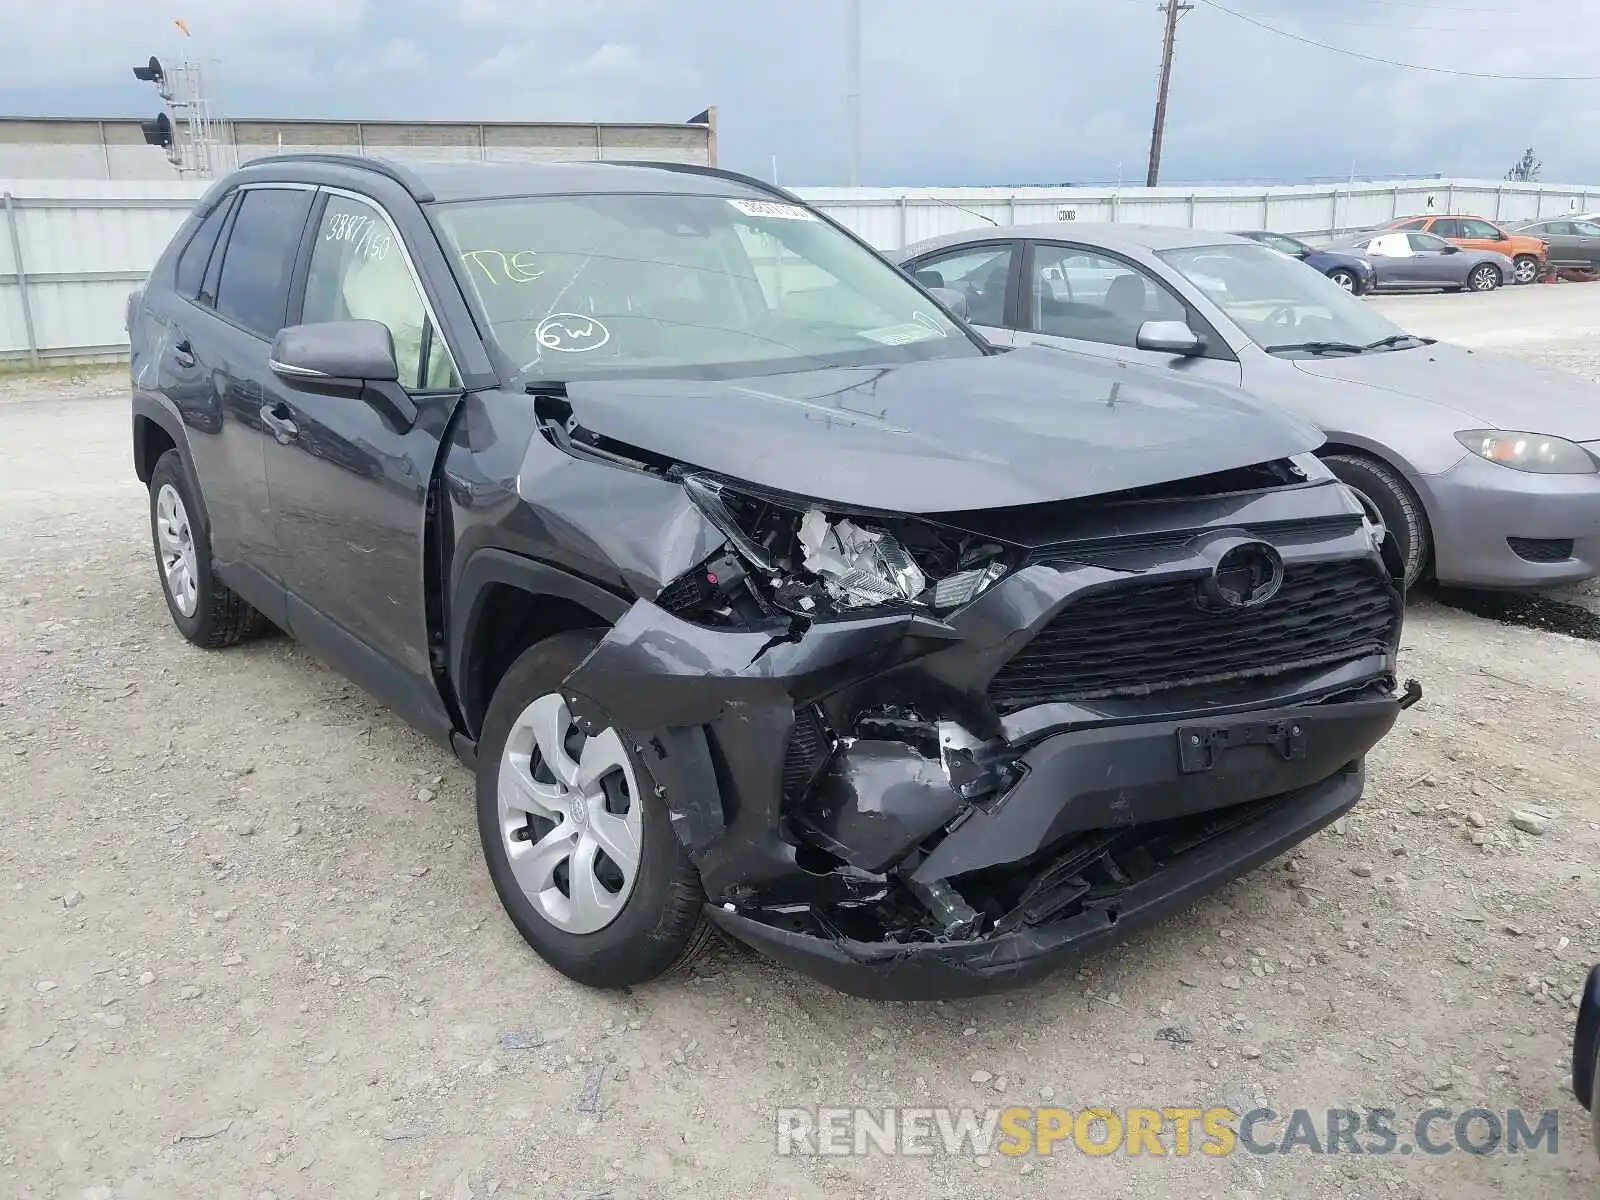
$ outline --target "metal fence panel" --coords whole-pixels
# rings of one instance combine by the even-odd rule
[[[1458,179],[1410,180],[1272,187],[850,189],[797,187],[796,191],[882,250],[892,249],[931,237],[987,225],[1122,221],[1224,230],[1266,228],[1316,239],[1422,212],[1469,212],[1505,222],[1600,209],[1600,188]],[[0,216],[0,363],[98,358],[126,353],[125,303],[207,185],[200,182],[0,180],[8,204]],[[703,134],[674,128],[577,126],[569,131],[575,147],[564,158],[629,157],[704,159]],[[542,159],[548,148],[515,145],[500,130],[486,125],[477,152],[490,159]],[[435,157],[441,146],[365,146],[400,157]]]

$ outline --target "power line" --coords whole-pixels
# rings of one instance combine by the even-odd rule
[[[1440,75],[1506,81],[1539,82],[1575,82],[1600,80],[1600,75],[1533,75],[1489,73],[1431,66],[1389,59],[1333,45],[1280,28],[1228,7],[1214,0],[1195,0],[1200,3],[1272,34],[1323,50],[1382,65]]]

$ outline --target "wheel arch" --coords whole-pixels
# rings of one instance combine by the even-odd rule
[[[132,451],[136,476],[141,484],[148,484],[158,461],[169,450],[177,450],[186,473],[197,512],[191,515],[205,531],[209,532],[209,515],[193,464],[189,445],[182,421],[172,412],[147,394],[135,393],[132,403]]]
[[[450,675],[468,737],[478,738],[493,693],[512,662],[530,646],[554,634],[586,627],[611,627],[628,609],[630,603],[596,584],[523,555],[499,549],[484,549],[474,552],[460,572],[450,607],[448,652]]]

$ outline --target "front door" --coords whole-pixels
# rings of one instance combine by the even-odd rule
[[[401,387],[418,410],[414,421],[407,421],[376,385],[361,396],[338,396],[288,388],[262,415],[275,437],[267,449],[267,476],[289,598],[290,631],[364,687],[426,728],[448,724],[433,678],[425,599],[424,535],[430,483],[447,424],[461,393],[448,347],[440,340],[400,237],[387,217],[373,202],[329,191],[315,220],[302,284],[290,309],[296,323],[368,318],[387,325],[393,335]]]
[[[1015,343],[1051,346],[1102,358],[1181,370],[1185,374],[1235,386],[1241,384],[1241,370],[1236,358],[1215,333],[1166,285],[1135,264],[1100,250],[1075,245],[1039,242],[1030,244],[1024,261],[1023,306]],[[1185,323],[1208,341],[1207,354],[1183,359],[1168,352],[1140,350],[1136,344],[1139,328],[1148,321]]]

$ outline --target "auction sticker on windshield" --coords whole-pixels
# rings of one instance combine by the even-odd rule
[[[816,214],[800,205],[769,201],[728,198],[728,203],[738,211],[747,216],[815,222],[819,219]]]
[[[919,322],[914,321],[868,330],[859,331],[861,336],[887,346],[901,346],[925,340],[945,337],[944,332]]]

